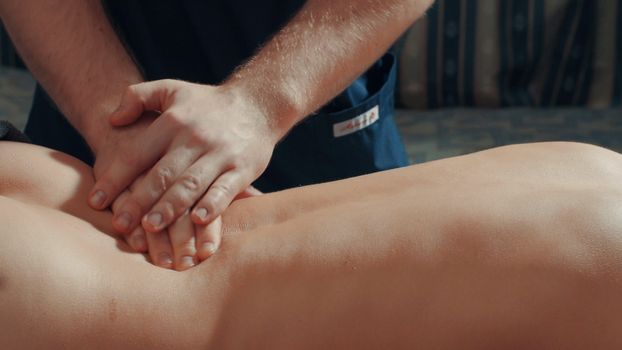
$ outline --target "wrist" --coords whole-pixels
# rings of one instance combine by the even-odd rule
[[[96,122],[90,122],[84,129],[80,130],[80,132],[96,159],[101,149],[101,146],[109,136],[112,128],[104,123],[98,121]]]
[[[83,113],[79,119],[73,124],[84,139],[95,156],[97,155],[102,145],[108,137],[113,128],[108,121],[108,116],[114,111],[110,108],[94,108],[88,113]]]
[[[114,129],[109,120],[110,115],[117,109],[128,86],[143,81],[135,77],[131,79],[114,84],[110,84],[107,89],[97,89],[98,94],[93,93],[81,100],[81,104],[76,106],[75,113],[71,113],[68,117],[79,132],[83,137],[96,156],[99,150]]]
[[[253,119],[253,125],[264,130],[262,132],[268,141],[274,145],[285,136],[291,127],[287,121],[289,118],[287,110],[275,103],[273,98],[267,97],[265,93],[261,94],[247,85],[240,81],[232,81],[219,86],[231,99],[232,103],[237,104],[240,108],[240,115]]]
[[[257,79],[247,79],[239,75],[233,77],[222,85],[222,88],[232,94],[236,100],[239,100],[250,108],[251,112],[263,119],[275,144],[289,132],[301,118],[301,114],[300,110],[288,95],[277,88],[277,84],[270,84],[267,87],[264,81],[257,81]]]

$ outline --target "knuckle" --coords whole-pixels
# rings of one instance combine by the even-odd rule
[[[158,209],[163,216],[165,221],[169,222],[175,218],[176,218],[178,212],[177,207],[172,201],[168,200],[163,200],[157,205],[156,205]]]
[[[210,189],[210,191],[216,198],[220,198],[229,196],[233,193],[233,189],[231,185],[227,184],[214,184]]]
[[[200,206],[206,209],[210,213],[216,213],[218,210],[218,203],[213,199],[213,195],[208,195],[200,204]]]
[[[143,207],[139,201],[135,198],[129,195],[119,207],[119,211],[114,211],[115,213],[123,211],[123,212],[127,212],[134,216],[139,216],[141,215],[143,211]]]
[[[179,113],[181,112],[171,109],[165,112],[162,116],[166,121],[168,125],[168,127],[174,128],[174,130],[177,130],[181,128],[185,127],[186,122],[183,117],[183,113]]]
[[[220,152],[224,152],[230,156],[241,155],[242,153],[238,144],[231,140],[235,140],[231,136],[226,133],[222,133],[218,134],[214,134],[212,137],[212,141],[216,147],[218,147]]]
[[[166,191],[174,180],[175,175],[173,169],[167,166],[158,166],[155,170],[155,185],[158,190],[162,191]]]
[[[229,156],[229,160],[228,164],[231,169],[244,169],[249,168],[249,161],[246,159],[244,159],[236,154],[232,154],[230,155]]]
[[[136,97],[137,95],[137,89],[140,84],[134,84],[136,85],[131,85],[126,88],[124,93],[125,93],[126,96],[131,97]]]
[[[125,92],[125,96],[130,100],[134,100],[140,102],[140,103],[144,103],[144,101],[140,93],[139,94],[140,89],[144,87],[146,83],[141,83],[133,85],[127,87]]]
[[[201,180],[198,176],[191,174],[184,174],[179,180],[179,184],[185,191],[189,192],[193,192],[193,193],[201,190],[202,181]]]
[[[113,202],[111,207],[113,213],[118,213],[121,208],[123,207],[123,202],[124,204],[125,200],[122,201],[118,199]]]
[[[190,196],[176,193],[167,198],[167,205],[168,209],[164,210],[166,218],[170,221],[175,219],[184,214],[189,208],[193,203],[193,202]]]
[[[183,243],[176,247],[175,251],[177,256],[193,256],[196,254],[196,250],[194,242],[189,241]]]
[[[171,85],[176,83],[176,81],[172,79],[168,78],[166,79],[164,79],[160,80],[160,82],[166,85]]]
[[[239,154],[234,150],[228,149],[225,147],[219,150],[218,152],[222,159],[221,167],[223,168],[222,173],[228,173],[243,166],[247,162],[243,159],[243,155]]]
[[[215,213],[219,213],[224,210],[228,200],[234,196],[234,189],[227,185],[214,185],[210,189],[204,202],[206,208],[211,212]]]

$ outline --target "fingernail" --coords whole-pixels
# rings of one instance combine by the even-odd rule
[[[188,267],[186,268],[192,267],[195,265],[193,257],[189,256],[183,256],[181,260],[181,265],[184,267]]]
[[[132,222],[132,217],[129,213],[125,212],[120,213],[115,220],[115,221],[117,228],[123,231],[127,231],[130,227]]]
[[[106,199],[106,194],[101,190],[97,190],[90,198],[90,204],[94,207],[102,207]]]
[[[211,242],[207,242],[202,245],[202,249],[210,254],[210,255],[215,253],[217,249],[217,245]]]
[[[174,263],[173,262],[171,257],[169,253],[163,252],[158,255],[158,265],[168,267],[172,265]]]
[[[203,208],[199,208],[195,210],[195,214],[199,219],[204,220],[207,218],[208,214],[209,213],[207,209]]]
[[[161,213],[157,212],[153,212],[147,215],[147,222],[155,228],[157,228],[161,225],[162,225],[163,218]]]

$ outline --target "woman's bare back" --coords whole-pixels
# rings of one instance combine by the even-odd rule
[[[90,211],[84,200],[92,181],[89,168],[62,154],[32,146],[0,143],[0,214],[6,225],[0,231],[0,309],[5,310],[0,317],[0,342],[15,347],[113,347],[314,348],[412,348],[486,348],[540,346],[573,347],[621,345],[617,332],[621,323],[620,283],[622,275],[622,212],[620,179],[622,163],[618,154],[590,146],[574,144],[547,144],[515,146],[354,179],[286,191],[236,202],[223,217],[224,240],[220,252],[199,266],[182,274],[153,267],[142,256],[126,252],[124,243],[109,236],[109,214]]]

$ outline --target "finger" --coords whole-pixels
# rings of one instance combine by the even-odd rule
[[[119,212],[119,210],[122,206],[125,201],[131,194],[130,190],[126,190],[121,193],[113,203],[111,208],[113,212],[114,213]]]
[[[212,182],[221,172],[219,168],[214,165],[220,163],[210,156],[204,156],[197,161],[181,175],[176,180],[153,207],[149,213],[143,217],[142,224],[146,231],[151,232],[157,232],[165,228],[176,220],[184,213],[190,210],[195,203],[204,195]]]
[[[167,147],[171,136],[161,129],[157,128],[156,122],[148,129],[148,133],[139,138],[127,149],[123,150],[117,154],[108,168],[104,170],[103,174],[96,182],[89,196],[89,205],[98,211],[107,208],[127,186],[131,184],[139,174],[143,173],[147,168],[152,166],[162,154]]]
[[[145,111],[163,111],[167,109],[168,105],[168,96],[170,91],[170,87],[173,83],[168,80],[158,80],[160,81],[146,82],[129,86],[124,93],[120,104],[116,110],[110,116],[109,121],[114,126],[124,126],[135,122]]]
[[[141,182],[135,185],[131,193],[115,213],[113,224],[116,229],[128,231],[140,224],[141,219],[153,206],[161,197],[175,182],[182,172],[198,158],[198,151],[184,148],[174,148],[171,152],[167,153],[147,174]],[[162,229],[157,230],[149,229],[149,232],[157,232]],[[149,216],[153,222],[156,220],[153,216]]]
[[[142,227],[138,226],[129,236],[125,236],[125,239],[129,246],[136,252],[143,253],[147,251],[148,249],[145,233]]]
[[[143,174],[139,175],[129,187],[129,192],[133,192],[136,188],[144,179],[146,175],[144,172]]]
[[[168,233],[165,231],[157,233],[145,235],[148,247],[149,253],[150,258],[153,264],[160,267],[168,269],[173,269],[174,265],[172,258],[172,247],[170,242]]]
[[[174,261],[175,269],[179,271],[186,270],[196,265],[196,247],[194,229],[194,225],[190,219],[189,215],[185,214],[169,227],[168,231],[173,250]]]
[[[248,186],[250,181],[248,181],[236,171],[232,170],[221,175],[209,188],[207,192],[194,208],[192,215],[193,221],[197,224],[208,224],[217,217],[221,215],[224,210],[229,206],[235,196]]]
[[[111,208],[113,213],[119,213],[125,202],[130,196],[138,183],[140,183],[144,177],[144,175],[141,175],[130,186],[128,190],[123,191],[112,204]],[[128,241],[128,245],[129,243],[129,237],[125,237],[126,241]],[[131,232],[134,233],[134,231]]]
[[[197,254],[200,261],[202,261],[210,257],[217,251],[220,246],[222,237],[222,220],[220,216],[207,225],[195,225],[194,229],[196,238]]]

